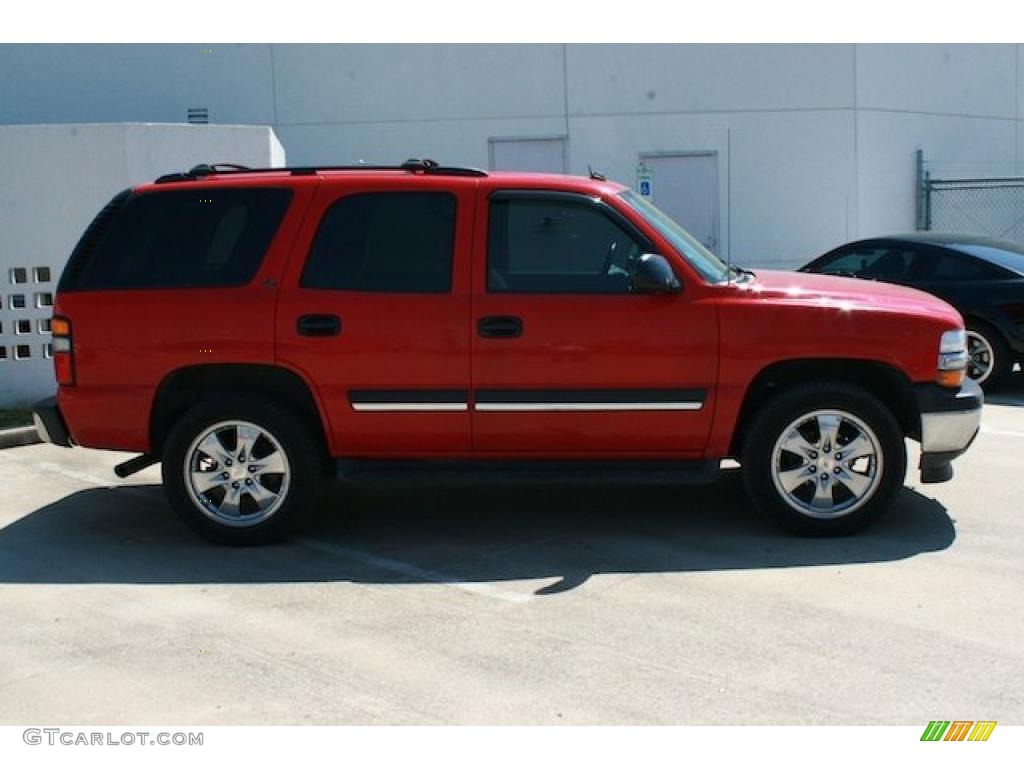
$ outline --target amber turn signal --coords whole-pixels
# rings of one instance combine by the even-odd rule
[[[942,370],[938,371],[936,380],[939,385],[946,387],[956,388],[961,386],[965,377],[965,369],[962,368],[954,370]]]

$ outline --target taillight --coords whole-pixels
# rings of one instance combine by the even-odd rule
[[[54,316],[51,322],[51,329],[53,340],[53,357],[56,380],[59,385],[70,386],[75,384],[74,354],[70,321],[66,317]]]

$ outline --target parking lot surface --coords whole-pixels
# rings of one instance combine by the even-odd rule
[[[400,488],[369,485],[328,489],[331,514],[288,544],[250,549],[221,548],[198,539],[173,518],[160,489],[158,467],[119,481],[110,469],[126,455],[40,445],[0,450],[0,720],[7,724],[533,723],[608,724],[925,724],[931,719],[985,719],[1024,724],[1024,384],[986,404],[982,432],[948,484],[921,487],[912,469],[898,503],[881,523],[859,536],[829,540],[794,539],[761,520],[746,501],[735,469],[713,487],[440,484]]]

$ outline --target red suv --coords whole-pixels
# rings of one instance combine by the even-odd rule
[[[441,167],[431,161],[410,161],[402,166],[273,169],[203,166],[122,192],[101,211],[75,247],[60,281],[52,326],[58,394],[35,407],[37,426],[50,442],[142,453],[117,468],[122,476],[160,460],[171,505],[195,530],[219,542],[254,543],[280,538],[316,503],[318,483],[338,466],[413,469],[451,465],[534,470],[653,468],[700,482],[714,479],[722,457],[739,458],[752,501],[784,526],[806,534],[842,534],[861,528],[888,508],[906,473],[905,436],[921,441],[923,481],[949,480],[952,459],[967,449],[978,429],[983,396],[963,375],[967,358],[962,317],[941,299],[903,287],[836,277],[729,267],[636,193],[595,174],[588,178]]]

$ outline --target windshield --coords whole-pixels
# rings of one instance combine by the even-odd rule
[[[642,197],[631,190],[625,190],[619,195],[632,209],[638,213],[667,240],[671,243],[678,253],[708,281],[715,283],[725,281],[728,277],[728,269],[726,265],[668,216]]]

